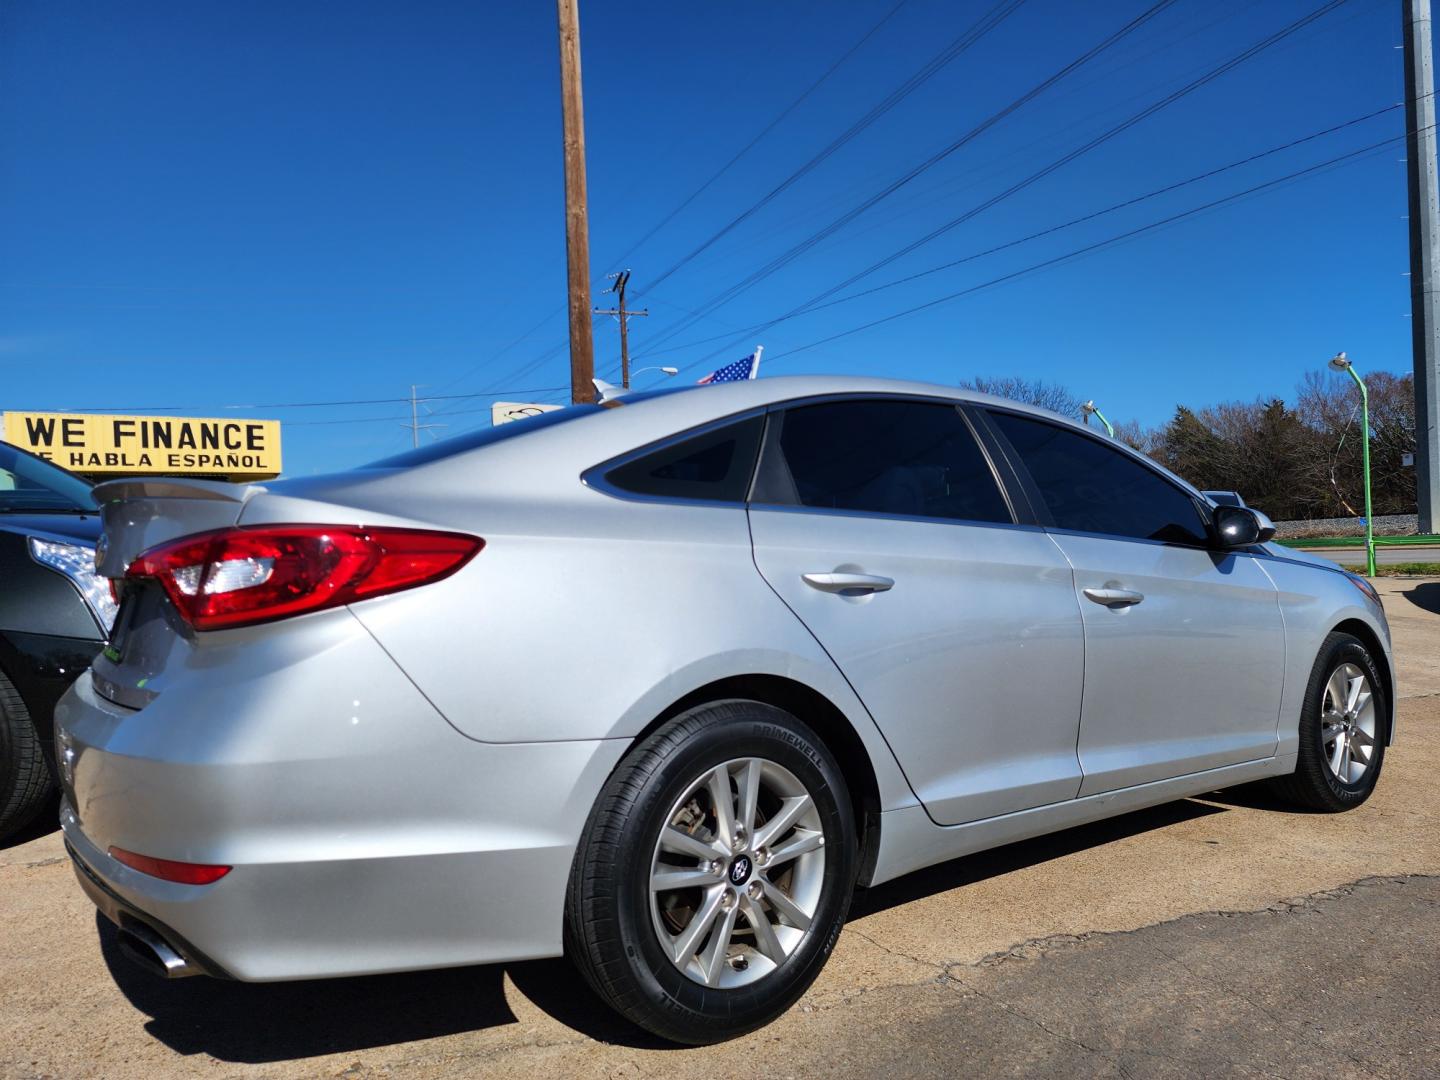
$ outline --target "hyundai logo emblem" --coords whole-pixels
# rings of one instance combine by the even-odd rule
[[[743,885],[751,875],[752,865],[749,856],[741,855],[732,862],[729,872],[731,883],[737,887]]]

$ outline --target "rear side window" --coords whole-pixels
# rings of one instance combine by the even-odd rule
[[[957,520],[1010,523],[1013,519],[988,463],[956,407],[944,404],[895,400],[855,400],[795,407],[773,417],[765,455],[752,497],[752,502]]]
[[[671,443],[611,469],[604,475],[609,484],[623,491],[646,496],[744,503],[754,468],[765,418],[757,416]]]
[[[1204,525],[1192,497],[1159,474],[1123,452],[1107,446],[1097,440],[1044,421],[998,412],[990,416],[1017,452],[1038,487],[1058,528],[1191,545],[1206,544]]]

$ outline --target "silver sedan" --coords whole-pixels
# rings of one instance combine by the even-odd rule
[[[570,955],[598,993],[634,1022],[679,1043],[718,1041],[762,1025],[792,1004],[817,975],[843,927],[853,890],[979,850],[1230,785],[1266,779],[1296,803],[1328,812],[1359,806],[1374,788],[1393,727],[1389,629],[1372,587],[1334,565],[1272,545],[1269,521],[1246,506],[1218,505],[1144,457],[1056,415],[945,387],[860,378],[772,378],[619,399],[618,407],[580,406],[444,441],[343,474],[247,486],[165,479],[118,480],[98,488],[106,528],[98,563],[121,597],[112,642],[57,710],[63,829],[82,887],[119,928],[125,950],[160,973],[278,981]]]

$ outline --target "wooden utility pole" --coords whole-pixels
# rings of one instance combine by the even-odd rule
[[[632,273],[629,268],[608,276],[616,281],[609,291],[618,295],[617,309],[595,309],[594,314],[617,316],[619,323],[621,358],[622,387],[628,389],[630,384],[630,372],[628,350],[628,317],[648,316],[648,308],[637,311],[628,311],[626,307],[626,286]]]
[[[592,402],[595,395],[589,284],[588,214],[586,183],[578,10],[578,0],[557,0],[563,129],[569,324],[571,360],[572,403]]]

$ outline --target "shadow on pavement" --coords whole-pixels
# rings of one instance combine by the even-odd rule
[[[1440,614],[1440,582],[1424,582],[1402,593],[1411,603],[1429,612]]]
[[[1188,800],[1167,804],[993,849],[918,871],[876,887],[857,891],[850,912],[850,919],[860,918],[929,896],[1036,865],[1118,840],[1201,817],[1225,812],[1222,807]]]
[[[1264,780],[1201,796],[1205,802],[1227,807],[1234,807],[1297,815],[1319,815],[1327,812],[1298,805],[1275,795],[1272,789]]]
[[[503,979],[507,974],[527,1000],[559,1022],[591,1038],[634,1048],[662,1049],[671,1047],[620,1018],[600,1001],[568,961],[560,959],[368,977],[251,985],[199,977],[168,982],[135,965],[120,953],[113,925],[96,913],[102,955],[119,989],[133,1006],[151,1018],[144,1027],[149,1034],[181,1055],[203,1053],[224,1061],[258,1064],[347,1052],[499,1027],[518,1022],[505,997]],[[1026,841],[934,867],[856,894],[850,917],[856,918],[1113,841],[1225,810],[1203,803],[1185,800]]]
[[[263,984],[250,984],[199,977],[168,981],[137,966],[120,952],[113,924],[96,913],[102,955],[119,989],[131,1004],[152,1018],[145,1026],[148,1033],[181,1055],[203,1053],[230,1062],[259,1063],[353,1051],[483,1029],[516,1022],[501,989],[502,967],[491,966],[358,978]]]

